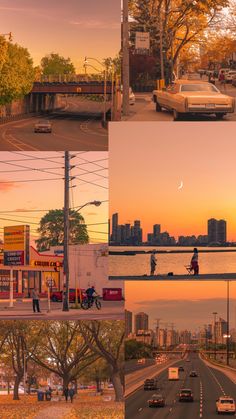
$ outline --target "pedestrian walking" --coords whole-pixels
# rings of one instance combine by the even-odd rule
[[[73,399],[75,392],[75,391],[73,387],[70,387],[69,390],[69,396],[72,404],[73,401]]]
[[[199,273],[198,255],[198,249],[196,248],[194,248],[194,252],[192,258],[191,257],[191,262],[190,267],[191,265],[191,270],[195,271],[194,272],[194,275],[198,275]]]
[[[219,75],[219,81],[221,85],[224,89],[225,91],[226,89],[226,83],[225,72],[223,71],[221,71]]]
[[[68,402],[69,391],[68,387],[66,387],[63,392],[65,397],[66,402]]]
[[[152,251],[152,253],[150,257],[150,276],[153,276],[154,275],[157,263],[157,260],[155,256],[155,251]]]
[[[32,291],[32,297],[33,311],[36,312],[41,312],[40,310],[39,301],[39,297],[37,288],[34,288]]]

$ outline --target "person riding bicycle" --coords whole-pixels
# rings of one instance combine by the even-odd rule
[[[96,295],[96,291],[94,286],[89,287],[86,291],[86,293],[89,303],[92,305],[93,304],[95,295]]]

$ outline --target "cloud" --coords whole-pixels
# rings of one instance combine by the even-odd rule
[[[9,182],[5,183],[5,182],[0,180],[0,192],[7,192],[15,188],[19,187],[19,184],[16,183],[12,181],[13,182]]]
[[[120,28],[120,22],[114,22],[106,21],[108,22],[97,20],[77,20],[73,21],[69,21],[69,24],[86,28],[97,29],[116,29]]]

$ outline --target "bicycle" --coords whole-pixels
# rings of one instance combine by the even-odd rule
[[[101,308],[101,303],[99,299],[98,300],[99,296],[94,296],[92,300],[87,297],[81,302],[81,307],[85,310],[89,309],[95,304],[96,307],[99,311]]]

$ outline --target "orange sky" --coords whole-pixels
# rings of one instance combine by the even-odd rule
[[[59,209],[63,208],[64,194],[64,152],[0,152],[0,238],[3,238],[3,227],[8,225],[31,224],[31,240],[37,237],[36,231],[40,219],[47,211],[36,212],[40,210]],[[76,167],[70,172],[74,176],[78,176],[72,182],[73,187],[70,191],[70,207],[75,208],[93,200],[104,201],[99,208],[91,205],[82,209],[80,213],[84,216],[86,224],[95,224],[88,227],[91,242],[107,242],[107,238],[108,198],[107,181],[108,171],[107,152],[70,152],[77,157],[71,160]],[[101,171],[96,164],[90,162],[97,162],[101,167]],[[28,210],[33,212],[22,212],[22,210]],[[97,173],[90,173],[99,170]]]
[[[102,59],[109,56],[114,57],[120,51],[120,31],[121,9],[120,0],[99,0],[99,2],[92,0],[49,0],[51,1],[43,0],[39,1],[25,0],[0,0],[1,28],[1,33],[7,33],[12,31],[13,37],[13,42],[17,43],[27,48],[34,60],[34,64],[38,65],[43,56],[52,52],[57,52],[63,56],[71,58],[78,72],[82,72],[84,57],[87,56]]]
[[[207,234],[207,219],[212,217],[226,219],[228,223],[228,240],[236,240],[236,171],[235,158],[236,154],[235,123],[228,124],[224,122],[185,123],[147,122],[113,123],[110,127],[110,213],[118,212],[120,216],[119,223],[131,222],[135,219],[140,219],[145,233],[152,231],[152,224],[161,223],[162,231],[166,231],[177,237],[178,235]],[[184,185],[182,190],[177,190],[182,180]]]
[[[188,328],[192,330],[207,323],[212,322],[212,312],[217,311],[218,315],[226,319],[226,295],[227,285],[225,281],[206,281],[202,282],[192,281],[187,282],[182,281],[174,282],[168,281],[164,282],[144,281],[126,281],[125,286],[125,308],[135,313],[142,311],[148,314],[150,318],[149,327],[152,328],[157,318],[161,318],[163,322],[174,322],[177,328]],[[236,327],[236,281],[230,281],[230,321],[231,327]]]

